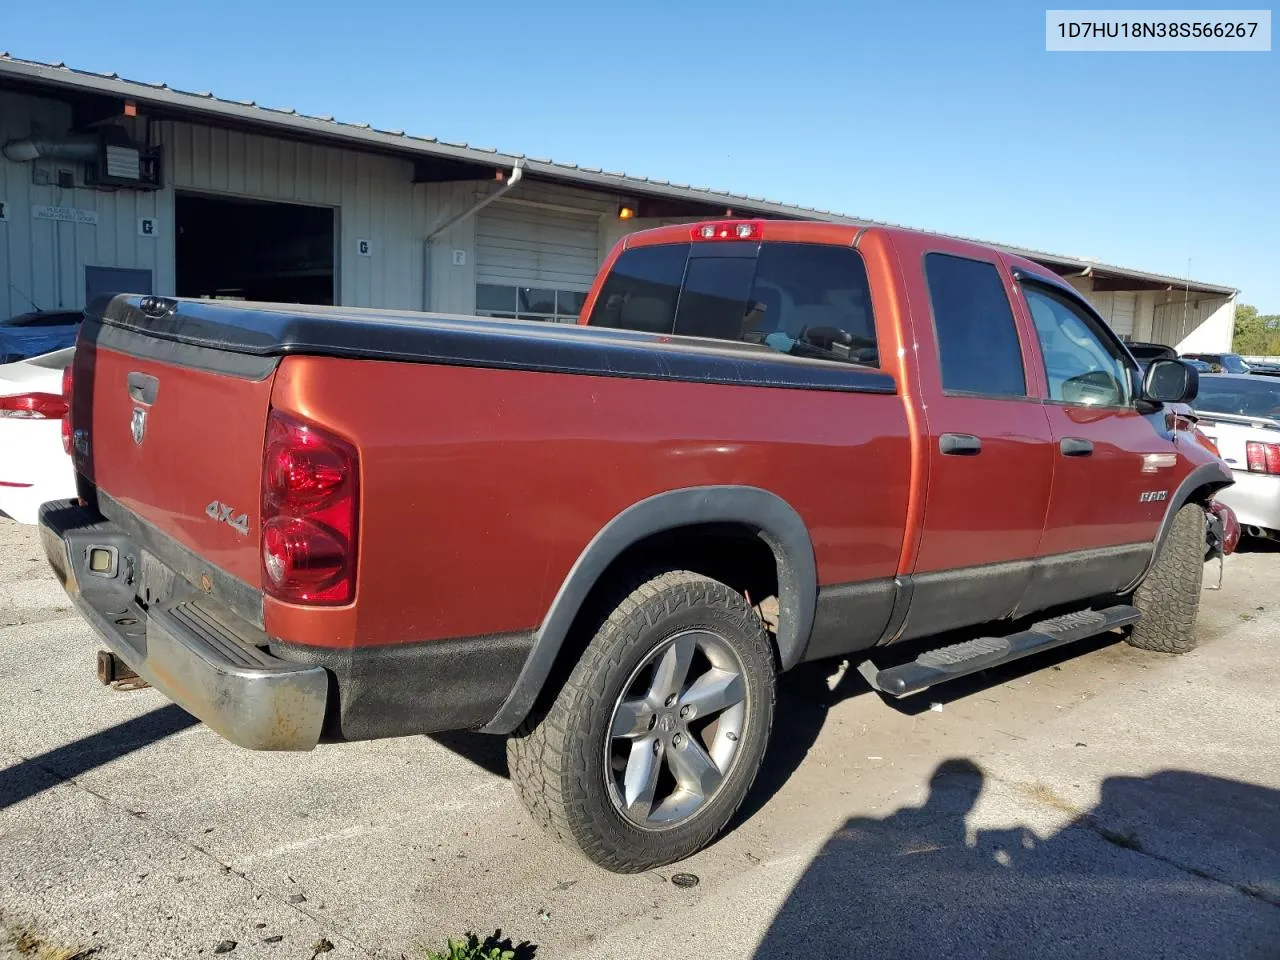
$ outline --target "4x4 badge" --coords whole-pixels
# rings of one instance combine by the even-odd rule
[[[144,439],[146,427],[147,411],[141,407],[135,407],[132,411],[130,425],[131,435],[135,445],[141,445]]]
[[[241,534],[248,534],[248,522],[247,513],[235,514],[233,507],[216,500],[209,503],[204,510],[205,514],[216,521],[224,523]]]

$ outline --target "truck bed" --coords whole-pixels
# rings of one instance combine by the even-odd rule
[[[132,335],[225,352],[242,359],[224,358],[226,372],[266,374],[271,368],[270,359],[295,354],[373,360],[390,360],[562,373],[804,389],[881,393],[895,393],[894,378],[874,368],[785,355],[760,345],[719,340],[698,340],[596,327],[372,309],[173,299],[154,297],[120,296],[91,305],[85,336],[106,346],[133,344]],[[168,351],[169,355],[191,360],[192,353]]]

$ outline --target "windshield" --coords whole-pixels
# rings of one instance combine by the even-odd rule
[[[1249,372],[1250,368],[1248,364],[1238,355],[1234,354],[1227,354],[1222,356],[1222,366],[1229,372],[1235,374],[1244,374]]]
[[[1198,411],[1273,419],[1280,419],[1280,381],[1272,381],[1267,379],[1214,377],[1200,377],[1198,397],[1194,405]]]

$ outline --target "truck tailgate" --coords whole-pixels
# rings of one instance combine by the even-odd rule
[[[93,336],[82,338],[74,364],[73,411],[77,470],[109,497],[209,563],[254,587],[260,587],[259,528],[262,453],[275,365],[269,361],[249,373],[208,370],[211,348],[173,350],[175,344],[152,338],[141,332],[103,326]],[[191,361],[205,361],[204,370]]]

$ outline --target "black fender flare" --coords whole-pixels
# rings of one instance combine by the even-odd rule
[[[1214,491],[1230,485],[1234,482],[1230,467],[1219,461],[1202,464],[1191,471],[1182,481],[1169,499],[1164,516],[1158,529],[1150,558],[1139,576],[1120,593],[1129,593],[1136,589],[1143,581],[1157,562],[1177,512],[1190,501],[1197,490],[1207,487]]]
[[[750,486],[720,485],[687,488],[660,493],[634,504],[611,519],[586,546],[569,571],[534,637],[533,646],[505,703],[481,730],[492,733],[509,733],[521,723],[532,708],[551,671],[570,628],[588,594],[606,569],[628,548],[654,534],[702,523],[740,523],[756,530],[774,554],[778,572],[780,621],[777,639],[782,670],[789,669],[801,660],[813,624],[817,595],[817,574],[812,542],[802,518],[784,499],[766,490]]]

